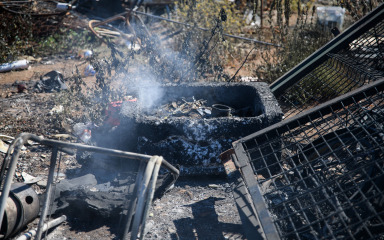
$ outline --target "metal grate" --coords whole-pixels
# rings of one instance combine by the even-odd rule
[[[270,85],[272,91],[278,99],[286,117],[290,117],[305,110],[313,107],[378,79],[384,76],[384,3],[376,9],[342,33],[290,71]]]
[[[384,78],[374,82],[298,115],[253,134],[234,143],[235,159],[249,190],[261,226],[267,239],[384,239]]]

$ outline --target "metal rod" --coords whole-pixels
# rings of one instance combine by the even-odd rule
[[[125,158],[133,159],[148,162],[151,157],[151,156],[148,155],[129,152],[112,149],[103,148],[99,147],[84,145],[83,144],[69,143],[53,140],[42,140],[41,143],[42,144],[54,147],[63,148],[74,148],[79,150],[97,152],[97,153],[106,154],[111,156],[115,156]],[[165,160],[163,160],[163,165],[173,173],[179,175],[179,170],[173,166],[168,162]]]
[[[57,147],[54,147],[52,152],[50,164],[49,173],[47,183],[46,197],[45,200],[41,215],[40,214],[40,219],[37,230],[36,236],[35,240],[40,240],[43,232],[43,228],[45,220],[49,210],[50,200],[51,202],[52,188],[52,183],[54,179],[55,168],[57,159],[58,149]]]
[[[120,19],[124,20],[125,18],[122,16],[127,14],[125,13],[121,14],[119,14],[106,19],[102,21],[96,23],[91,26],[96,27],[97,27],[101,25],[103,25],[109,23],[118,19]]]
[[[140,183],[140,187],[138,197],[138,201],[135,214],[134,220],[132,226],[131,236],[131,240],[136,240],[138,234],[142,216],[143,216],[145,204],[145,197],[147,193],[147,187],[148,185],[153,172],[155,161],[156,163],[157,156],[153,156],[149,161],[146,168],[142,182]]]
[[[22,138],[18,138],[14,141],[16,141],[13,154],[12,157],[9,168],[7,172],[7,177],[6,175],[4,186],[2,190],[2,193],[0,197],[0,226],[2,226],[4,213],[5,213],[6,203],[7,200],[9,196],[9,194],[11,187],[12,182],[14,173],[16,169],[17,163],[22,145],[23,145],[23,140]]]
[[[143,217],[141,223],[141,230],[139,238],[141,240],[144,238],[146,222],[146,220],[148,216],[150,206],[154,196],[156,184],[160,167],[163,159],[162,157],[157,157],[151,180],[150,186],[148,190],[148,192],[147,203],[146,201]]]
[[[141,182],[143,178],[143,174],[146,166],[144,162],[140,162],[139,170],[137,174],[134,188],[133,193],[135,197],[132,199],[129,210],[128,211],[126,219],[126,224],[123,235],[122,239],[125,240],[129,239],[128,238],[128,234],[130,226],[132,221],[132,217],[134,213],[134,210],[136,206],[137,201],[138,187]]]
[[[311,120],[311,119],[315,119],[328,114],[332,113],[333,109],[340,109],[343,105],[347,105],[361,100],[366,98],[366,94],[373,94],[371,92],[384,91],[384,78],[380,79],[363,86],[357,89],[340,96],[314,107],[306,112],[302,112],[292,117],[281,122],[276,123],[272,125],[247,136],[241,139],[241,141],[247,141],[252,139],[256,136],[272,131],[277,128],[282,128],[285,126],[289,126],[290,129],[294,129],[300,125],[308,124]],[[234,142],[236,145],[238,141]],[[364,92],[364,94],[361,93]]]
[[[43,228],[43,232],[44,232],[60,224],[65,221],[66,221],[67,217],[64,215],[61,216],[61,217],[54,219],[49,222],[45,224],[44,224]],[[16,239],[17,240],[27,240],[31,239],[35,236],[37,232],[36,229],[33,229],[29,231]]]
[[[204,31],[211,31],[211,29],[205,28],[200,27],[196,26],[186,23],[180,22],[162,17],[134,10],[130,10],[134,13],[144,15],[153,18],[170,22],[177,24],[182,25],[189,27],[198,29]],[[238,36],[224,33],[221,35],[228,37],[243,40],[250,41],[254,43],[272,46],[278,47],[282,47],[281,45],[265,42],[249,38]]]

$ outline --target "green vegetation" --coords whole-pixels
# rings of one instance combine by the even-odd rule
[[[74,30],[72,29],[60,29],[56,32],[55,32],[48,36],[36,39],[38,43],[34,49],[35,54],[40,54],[44,56],[46,55],[50,55],[62,53],[75,52],[76,49],[81,49],[92,48],[96,46],[95,44],[99,45],[99,43],[95,41],[95,36],[85,29]]]
[[[57,54],[65,54],[71,52],[76,52],[77,49],[91,48],[101,44],[97,41],[95,41],[95,37],[87,29],[63,28],[61,22],[62,19],[53,19],[49,22],[49,18],[42,20],[38,18],[25,15],[8,13],[10,12],[0,11],[0,19],[2,20],[0,24],[0,63],[10,62],[23,55],[38,56],[45,56]]]
[[[15,60],[18,56],[28,54],[31,52],[31,41],[33,37],[32,32],[32,25],[31,18],[27,16],[23,16],[19,15],[13,16],[9,14],[0,12],[0,17],[1,21],[0,26],[0,63],[8,62]]]
[[[260,78],[270,83],[274,81],[299,63],[330,40],[332,37],[330,31],[326,31],[316,24],[316,13],[314,7],[310,8],[297,3],[297,19],[294,25],[290,27],[289,18],[292,13],[291,5],[286,6],[282,0],[277,0],[275,6],[274,4],[269,12],[268,21],[270,25],[270,30],[273,42],[280,44],[283,47],[264,51],[261,55],[263,62],[257,68],[255,72],[258,76]],[[271,13],[276,13],[276,16],[275,16]]]

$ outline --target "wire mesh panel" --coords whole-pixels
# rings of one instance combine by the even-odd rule
[[[254,205],[266,238],[280,237],[282,239],[384,239],[384,78],[330,101],[308,111],[267,128],[234,143],[236,157],[245,181],[250,191]]]
[[[356,23],[322,48],[309,57],[300,64],[271,85],[271,89],[279,101],[286,117],[291,116],[348,92],[370,82],[374,81],[384,76],[384,5],[381,5],[367,16]]]

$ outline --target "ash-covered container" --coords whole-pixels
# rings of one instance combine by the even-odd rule
[[[98,141],[103,145],[128,151],[132,151],[154,155],[161,155],[173,165],[179,165],[182,175],[208,175],[221,172],[218,156],[224,151],[230,148],[232,142],[275,123],[280,121],[283,115],[274,96],[266,83],[257,82],[253,83],[226,83],[169,85],[140,87],[129,93],[136,99],[122,103],[119,118],[120,125],[107,134],[103,134],[103,141]]]

